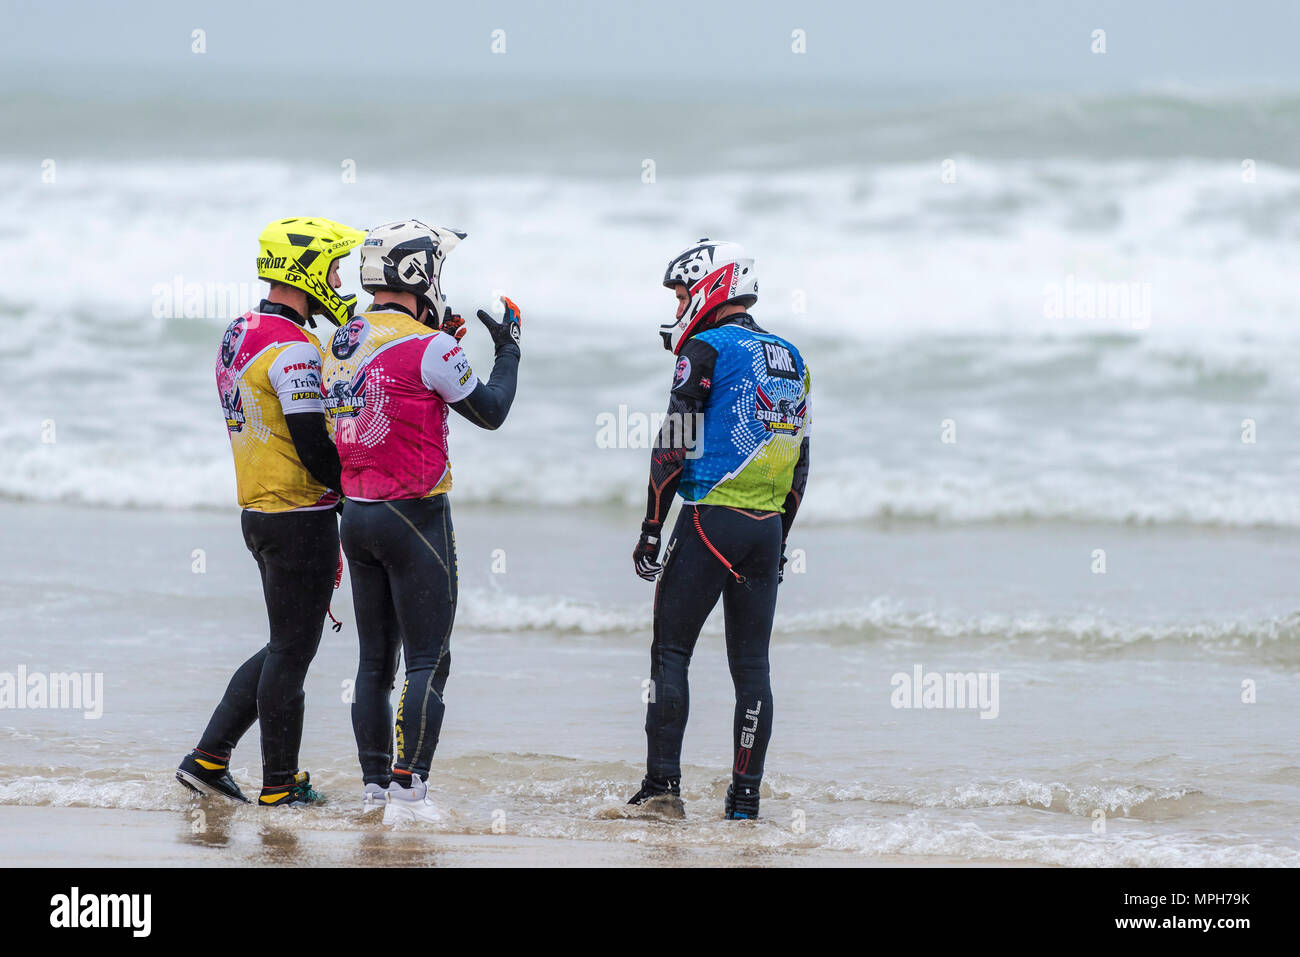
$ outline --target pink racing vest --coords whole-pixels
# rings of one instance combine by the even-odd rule
[[[419,323],[403,311],[373,307],[338,329],[324,355],[322,383],[331,429],[341,460],[343,492],[347,497],[365,501],[425,498],[450,491],[451,481],[447,445],[448,405],[470,395],[478,382],[463,351],[452,336]]]

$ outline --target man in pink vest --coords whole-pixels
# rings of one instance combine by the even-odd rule
[[[477,379],[458,341],[466,332],[462,318],[452,314],[440,290],[440,271],[446,256],[465,234],[411,220],[372,228],[361,247],[361,286],[375,296],[372,306],[336,331],[323,362],[323,389],[342,468],[342,489],[346,497],[340,535],[349,565],[360,644],[352,717],[364,782],[363,808],[385,807],[385,823],[440,820],[442,815],[427,795],[427,779],[444,714],[443,693],[450,667],[449,645],[457,598],[457,563],[448,494],[452,483],[447,444],[449,407],[481,428],[495,429],[503,423],[514,398],[519,357],[520,313],[508,298],[502,323],[478,311],[495,344],[495,362],[487,384]],[[399,653],[404,653],[406,677],[394,725],[389,698],[395,679]]]

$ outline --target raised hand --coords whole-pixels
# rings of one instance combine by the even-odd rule
[[[509,298],[502,296],[501,299],[505,312],[502,322],[497,322],[483,309],[478,310],[477,315],[480,321],[484,324],[493,340],[495,347],[499,350],[502,346],[512,343],[518,348],[521,334],[521,313],[518,306]]]

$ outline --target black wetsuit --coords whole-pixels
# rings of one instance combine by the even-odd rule
[[[198,745],[200,750],[225,759],[254,721],[260,721],[264,788],[290,784],[298,767],[304,708],[304,679],[318,648],[333,588],[338,559],[338,529],[336,512],[331,510],[264,513],[246,510],[241,514],[244,538],[258,565],[270,627],[270,641],[235,672]]]
[[[264,788],[282,787],[291,783],[297,773],[303,722],[305,677],[319,646],[337,571],[339,542],[337,515],[333,509],[267,513],[245,509],[241,521],[244,540],[257,563],[267,609],[270,635],[268,644],[243,663],[231,679],[198,744],[198,749],[225,762],[254,721],[260,722]],[[331,489],[340,488],[340,466],[337,452],[328,434],[323,413],[304,412],[285,415],[285,421],[300,462],[317,481]],[[283,316],[303,326],[303,318],[288,307],[263,300],[258,311]]]
[[[447,494],[425,498],[370,502],[346,500],[341,527],[343,549],[348,560],[360,646],[360,655],[351,714],[364,781],[386,787],[393,778],[408,787],[413,773],[427,780],[445,712],[443,694],[450,670],[450,640],[457,602],[458,576],[454,533]],[[490,382],[480,382],[470,395],[450,407],[480,427],[494,430],[504,422],[515,394],[519,349],[513,342],[498,343]],[[401,652],[405,655],[406,678],[394,723],[390,700]]]
[[[346,501],[342,525],[342,543],[348,560],[361,652],[351,713],[364,782],[388,786],[394,768],[427,779],[444,714],[443,694],[450,668],[450,639],[457,601],[457,564],[450,506],[445,494],[429,498],[378,502]],[[401,652],[405,652],[406,680],[399,703],[395,740],[390,698]]]
[[[735,783],[758,786],[762,776],[773,713],[768,654],[782,550],[782,529],[779,512],[753,512],[721,506],[698,506],[700,525],[712,546],[729,561],[742,580],[738,581],[710,550],[695,526],[697,507],[689,503],[681,507],[655,594],[651,673],[654,693],[647,709],[648,775],[660,781],[679,778],[681,747],[689,710],[688,667],[701,628],[721,595],[724,610],[727,656],[736,696],[733,729]]]
[[[733,784],[756,789],[761,781],[773,718],[768,652],[785,542],[803,496],[808,472],[808,438],[803,438],[782,512],[684,502],[667,548],[655,594],[650,697],[646,718],[648,777],[663,785],[680,779],[680,753],[689,710],[688,667],[700,630],[720,596],[723,600],[727,654],[735,692],[733,732]],[[692,339],[680,351],[691,360],[679,363],[669,406],[669,419],[702,413],[711,397],[713,362],[712,347]],[[652,452],[645,532],[663,521],[680,482],[687,450],[665,429]],[[711,327],[734,324],[761,332],[747,314],[738,314]]]

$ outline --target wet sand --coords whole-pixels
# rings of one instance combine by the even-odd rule
[[[0,842],[6,867],[182,867],[263,866],[349,867],[354,866],[440,867],[876,867],[1007,866],[1004,862],[894,855],[868,857],[846,852],[710,846],[695,847],[669,843],[539,839],[507,834],[470,834],[384,827],[378,818],[353,832],[298,827],[292,817],[308,811],[281,813],[282,821],[252,810],[223,811],[218,807],[206,814],[199,832],[192,812],[93,808],[0,806]]]

